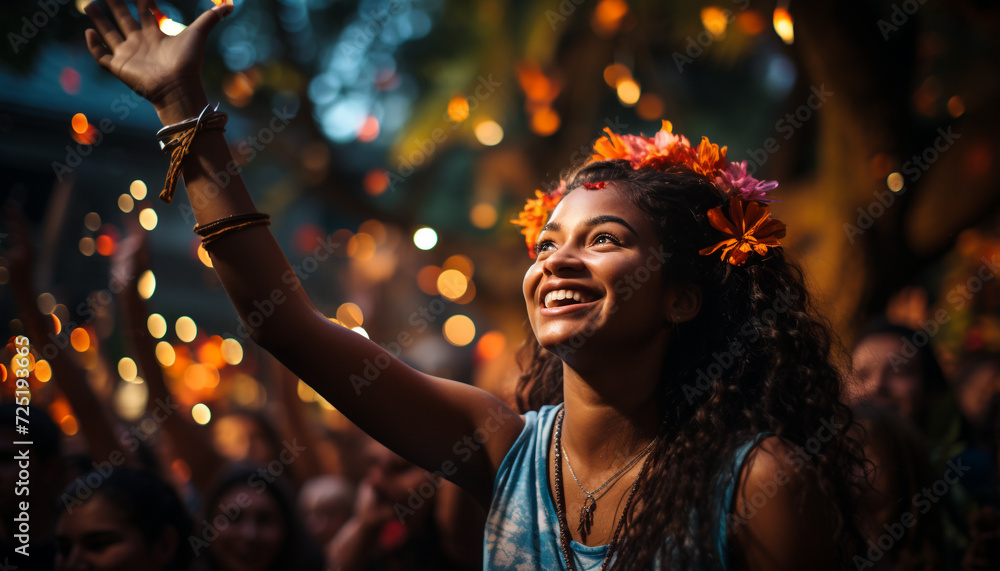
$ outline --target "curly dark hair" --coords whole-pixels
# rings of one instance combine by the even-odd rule
[[[565,176],[569,192],[587,182],[614,181],[630,202],[648,214],[669,257],[662,268],[664,283],[699,285],[703,302],[696,318],[678,325],[669,345],[655,398],[665,426],[638,481],[636,495],[647,503],[641,511],[630,507],[627,530],[613,549],[616,569],[646,569],[658,557],[686,568],[723,568],[712,542],[721,491],[712,475],[723,473],[738,447],[761,432],[772,432],[791,447],[805,447],[825,423],[840,428],[814,454],[812,445],[802,470],[813,472],[836,520],[836,538],[845,568],[863,543],[855,513],[861,485],[856,475],[867,471],[862,448],[849,429],[854,422],[851,411],[841,400],[843,382],[834,363],[834,349],[841,349],[827,321],[815,310],[799,267],[788,260],[781,249],[771,249],[765,256],[753,255],[743,266],[733,266],[716,255],[699,255],[698,251],[728,237],[709,225],[706,213],[728,200],[709,179],[682,166],[633,170],[626,160],[609,160],[580,166]],[[562,402],[562,366],[558,353],[543,348],[530,334],[518,354],[522,372],[515,390],[517,405],[522,412]]]

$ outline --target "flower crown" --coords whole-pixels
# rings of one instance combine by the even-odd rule
[[[707,217],[711,226],[731,237],[698,251],[702,255],[708,255],[722,249],[721,259],[735,265],[742,265],[753,251],[763,255],[768,248],[781,246],[779,240],[785,236],[786,227],[781,221],[771,218],[765,193],[777,187],[777,181],[759,181],[747,173],[747,161],[736,163],[726,161],[727,146],[720,148],[704,137],[698,147],[693,147],[685,136],[673,134],[671,122],[664,120],[660,131],[653,137],[615,134],[610,128],[605,128],[606,135],[595,142],[592,155],[585,164],[603,160],[624,159],[636,170],[643,168],[662,169],[672,165],[683,165],[713,182],[728,198],[728,216],[723,212],[727,204],[708,210]],[[567,190],[565,180],[560,180],[558,187],[550,192],[535,191],[535,198],[529,200],[519,216],[510,222],[520,225],[531,257],[535,259],[535,244],[547,219]],[[604,188],[604,182],[583,184],[588,188]]]

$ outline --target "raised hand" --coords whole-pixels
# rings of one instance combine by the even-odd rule
[[[160,31],[155,14],[160,14],[154,0],[138,0],[140,22],[136,22],[123,0],[106,0],[116,24],[111,23],[94,1],[84,9],[97,29],[86,29],[86,37],[89,51],[98,63],[135,91],[151,102],[163,118],[163,111],[174,106],[185,107],[184,99],[203,98],[200,76],[207,36],[217,23],[233,11],[233,5],[223,4],[209,9],[177,36],[168,36]],[[181,114],[189,113],[189,109],[182,109]]]

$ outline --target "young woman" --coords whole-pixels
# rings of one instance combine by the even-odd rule
[[[97,571],[123,571],[139,569],[154,571],[177,571],[188,569],[192,556],[187,542],[192,528],[192,522],[178,495],[169,484],[151,472],[119,466],[109,474],[91,472],[75,480],[60,498],[56,538],[57,554],[54,568],[61,570],[91,569]]]
[[[473,386],[416,372],[375,343],[329,321],[310,302],[238,176],[221,189],[210,174],[225,169],[232,157],[219,130],[226,118],[209,107],[199,77],[206,35],[232,8],[214,7],[175,38],[157,30],[153,0],[139,0],[140,26],[120,0],[106,0],[117,27],[93,3],[86,9],[98,30],[87,30],[88,47],[99,64],[152,102],[167,129],[160,141],[174,154],[163,199],[169,201],[175,175],[182,172],[201,236],[224,287],[254,339],[373,437],[416,464],[465,488],[489,511],[483,564],[486,569],[703,567],[757,569],[839,568],[849,564],[858,540],[851,476],[860,472],[860,447],[847,435],[851,412],[838,401],[841,383],[829,360],[829,331],[811,314],[800,274],[776,247],[784,226],[770,218],[762,194],[775,185],[758,182],[725,161],[725,151],[705,141],[696,149],[666,128],[652,138],[610,136],[597,144],[597,158],[569,177],[564,189],[532,201],[520,220],[537,258],[523,279],[526,307],[533,333],[521,389],[524,414],[516,414],[499,399]],[[265,316],[259,308],[266,301],[274,309]]]

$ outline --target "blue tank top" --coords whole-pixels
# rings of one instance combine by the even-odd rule
[[[528,411],[525,415],[525,426],[500,465],[495,481],[484,533],[484,571],[566,570],[560,546],[557,514],[547,481],[547,457],[551,434],[560,405],[545,405],[538,411]],[[731,473],[720,476],[719,482],[727,485],[717,512],[718,523],[715,527],[714,543],[724,567],[728,569],[726,526],[727,515],[732,504],[736,476],[747,454],[761,438],[763,433],[737,449],[731,464]],[[572,539],[570,545],[576,568],[580,571],[599,570],[609,545],[585,546]],[[653,569],[661,569],[658,560]]]

